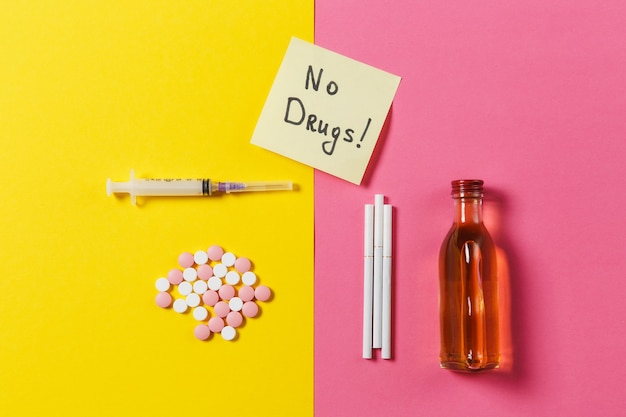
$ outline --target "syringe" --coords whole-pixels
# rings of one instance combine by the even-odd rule
[[[247,182],[214,182],[209,179],[172,179],[168,178],[160,179],[136,179],[134,175],[134,170],[130,170],[130,180],[126,182],[115,182],[107,178],[106,187],[106,191],[108,196],[114,193],[126,193],[130,194],[132,203],[135,204],[137,196],[210,196],[214,193],[249,192],[256,191],[272,191],[293,190],[292,181]]]

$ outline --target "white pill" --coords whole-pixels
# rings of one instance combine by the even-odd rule
[[[241,310],[243,306],[243,302],[241,298],[237,297],[232,297],[229,301],[229,306],[232,311],[239,311]]]
[[[232,253],[231,252],[227,252],[223,254],[221,259],[222,263],[226,265],[228,267],[230,267],[234,265],[236,260],[236,256]]]
[[[226,265],[221,263],[216,265],[213,268],[213,274],[218,277],[221,278],[225,277],[228,271],[228,269]]]
[[[208,256],[207,252],[203,251],[199,251],[194,254],[194,262],[199,265],[206,264],[208,261]]]
[[[178,313],[184,313],[187,309],[188,306],[186,301],[183,299],[176,299],[173,304],[173,309]]]
[[[164,292],[169,290],[170,286],[170,284],[167,278],[165,278],[161,277],[163,278],[158,278],[156,281],[156,289],[161,292]]]
[[[200,295],[204,294],[207,290],[208,286],[206,281],[199,280],[199,281],[194,282],[193,287],[193,292]]]
[[[199,295],[195,293],[190,293],[190,294],[186,296],[186,302],[188,306],[193,307],[197,307],[200,303],[201,300]]]
[[[208,288],[211,290],[216,291],[220,289],[222,285],[222,281],[221,278],[214,276],[215,277],[211,277],[208,281]]]
[[[229,271],[226,275],[225,280],[226,278],[226,282],[230,285],[234,285],[238,284],[240,280],[240,276],[238,272],[234,271]]]
[[[224,340],[230,341],[234,339],[236,335],[236,330],[234,327],[230,326],[225,326],[221,331],[221,335]]]
[[[183,277],[185,281],[192,282],[196,280],[197,276],[197,272],[195,268],[191,267],[187,268],[185,268],[183,272]]]
[[[245,285],[251,286],[255,284],[257,279],[255,273],[251,271],[248,271],[243,274],[242,279],[242,280]]]
[[[184,281],[186,282],[181,282],[178,286],[178,292],[181,294],[179,295],[185,296],[189,295],[192,291],[192,284],[188,282]]]
[[[193,316],[196,320],[201,321],[205,320],[208,316],[208,310],[204,307],[200,306],[193,309]]]

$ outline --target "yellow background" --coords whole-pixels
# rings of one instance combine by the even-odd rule
[[[0,165],[2,202],[0,206],[2,286],[0,293],[0,415],[171,415],[182,412],[204,415],[312,416],[313,410],[313,170],[248,143],[291,35],[313,42],[313,0],[287,1],[4,1],[0,6]],[[154,305],[154,281],[176,265],[179,252],[207,249],[212,243],[251,259],[261,282],[273,288],[275,299],[262,305],[262,316],[246,322],[237,341],[227,342],[218,337],[202,343],[193,337],[194,319]],[[132,167],[138,177],[209,177],[225,180],[292,180],[299,186],[296,192],[233,195],[213,198],[151,198],[134,207],[127,198],[106,197],[105,179],[126,180]]]

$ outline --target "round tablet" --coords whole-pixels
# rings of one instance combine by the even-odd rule
[[[224,327],[224,322],[222,318],[216,317],[212,317],[208,322],[208,326],[211,331],[217,333],[221,331]]]
[[[245,302],[253,300],[254,298],[255,291],[253,290],[255,289],[250,286],[243,286],[239,289],[238,293],[238,297],[240,298]]]
[[[211,266],[207,264],[204,264],[199,266],[197,270],[197,274],[198,278],[205,281],[209,279],[209,278],[213,276],[213,271]]]
[[[220,290],[218,289],[222,286],[222,282],[221,278],[214,276],[208,280],[208,288],[215,291]]]
[[[227,283],[231,285],[235,285],[239,283],[240,279],[240,276],[238,272],[234,271],[230,271],[226,274],[225,278]]]
[[[169,282],[173,285],[177,285],[183,281],[183,274],[181,270],[177,269],[173,269],[168,272],[168,276],[167,277]]]
[[[249,259],[245,257],[239,257],[241,258],[237,258],[234,264],[235,269],[240,273],[244,273],[250,270],[251,267],[251,263]]]
[[[235,311],[239,311],[241,310],[243,305],[243,301],[238,297],[234,297],[229,300],[229,304],[230,310]]]
[[[170,287],[170,283],[168,279],[166,278],[158,278],[156,281],[155,285],[157,290],[162,292],[167,291],[168,291]]]
[[[186,281],[181,283],[178,286],[178,291],[180,295],[185,296],[189,295],[192,291],[192,284]]]
[[[226,319],[226,323],[230,326],[234,327],[234,328],[238,327],[242,324],[243,320],[243,316],[238,312],[232,311],[227,315]]]
[[[207,253],[209,259],[213,261],[217,261],[220,260],[224,252],[222,248],[220,246],[214,245],[210,247],[209,246]]]
[[[223,301],[219,301],[219,302],[215,304],[214,309],[216,315],[220,317],[226,317],[229,312],[231,311],[228,303],[227,303]]]
[[[244,304],[242,308],[242,312],[245,317],[253,318],[254,317],[258,314],[259,308],[257,304],[253,301],[249,301],[245,303]]]
[[[234,297],[235,295],[235,288],[229,285],[223,285],[219,290],[219,295],[222,300],[226,300],[227,301]]]
[[[205,304],[209,306],[215,306],[215,305],[219,300],[219,296],[217,292],[212,290],[208,290],[202,295],[202,299]]]
[[[157,305],[162,308],[166,308],[170,306],[172,303],[172,296],[167,292],[159,292],[156,296],[155,300]]]
[[[232,253],[231,252],[227,252],[223,254],[221,258],[222,263],[226,265],[228,267],[230,267],[234,265],[236,260],[236,256]]]
[[[193,309],[193,316],[196,320],[201,321],[205,320],[208,316],[208,311],[205,307],[201,306],[199,306]]]
[[[213,268],[213,272],[214,276],[221,278],[225,277],[228,271],[227,266],[221,263],[220,264],[216,264]]]
[[[204,294],[207,291],[208,287],[207,283],[204,281],[199,280],[199,281],[194,282],[193,287],[193,292],[200,295]]]
[[[197,276],[197,272],[195,268],[191,267],[187,268],[183,271],[183,277],[185,281],[192,282],[196,280]]]
[[[208,256],[207,252],[203,251],[197,251],[194,255],[194,262],[198,265],[206,264],[208,261]]]
[[[192,253],[187,252],[183,252],[185,253],[180,254],[178,258],[179,265],[184,268],[187,268],[193,266],[194,262],[194,258]]]
[[[208,339],[210,336],[211,332],[208,326],[203,324],[200,324],[196,326],[194,330],[194,334],[196,338],[203,341]]]
[[[248,272],[243,273],[242,280],[245,285],[251,286],[255,284],[257,279],[257,278],[255,273],[251,271],[246,271]]]
[[[236,330],[234,327],[230,326],[226,326],[221,330],[221,334],[224,340],[230,341],[234,339],[236,335]]]
[[[178,313],[184,313],[187,309],[188,306],[186,301],[183,299],[176,299],[173,304],[173,309]]]
[[[258,286],[255,290],[255,298],[260,301],[268,301],[271,296],[271,292],[269,288],[269,287],[261,285],[262,286]]]
[[[190,294],[186,296],[186,302],[188,306],[193,307],[197,307],[200,303],[201,300],[199,295],[195,293],[190,293]]]

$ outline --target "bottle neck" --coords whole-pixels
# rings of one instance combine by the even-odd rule
[[[451,182],[452,190],[451,194],[454,200],[455,214],[454,220],[456,224],[480,224],[483,222],[482,211],[483,181],[478,179],[471,179],[467,180],[455,180]]]
[[[454,222],[458,224],[479,224],[483,222],[482,202],[482,198],[475,198],[463,197],[461,198],[454,198]]]

